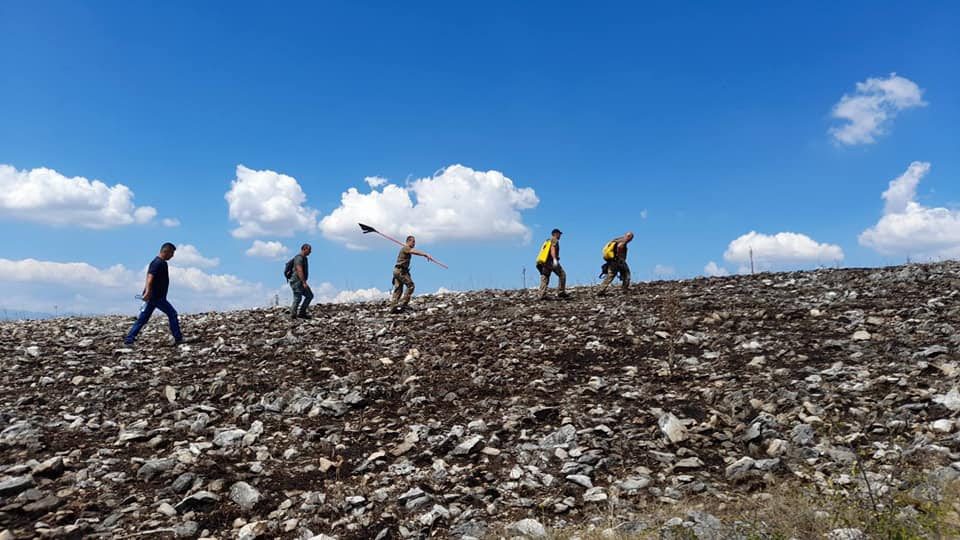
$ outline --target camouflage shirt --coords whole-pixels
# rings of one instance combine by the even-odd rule
[[[405,270],[409,270],[409,268],[412,256],[411,253],[413,248],[405,245],[400,250],[397,257],[396,266],[401,268]]]

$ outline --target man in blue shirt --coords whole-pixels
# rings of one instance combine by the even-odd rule
[[[125,344],[132,345],[141,329],[149,320],[154,310],[159,309],[168,316],[170,329],[175,341],[175,346],[183,343],[183,337],[179,326],[178,315],[175,309],[166,299],[169,286],[169,274],[167,261],[173,258],[176,248],[173,244],[168,242],[163,244],[157,257],[150,263],[142,296],[143,303],[137,320],[132,327],[124,340]]]

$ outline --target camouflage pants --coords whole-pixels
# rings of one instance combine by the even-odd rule
[[[399,301],[401,306],[405,306],[409,303],[415,288],[415,285],[407,268],[395,267],[393,273],[393,292],[390,304],[391,307],[396,307]],[[406,287],[406,291],[404,295],[404,287]]]
[[[605,293],[611,283],[619,273],[623,290],[627,291],[630,284],[630,271],[629,267],[625,261],[617,260],[607,261],[607,271],[606,276],[601,284],[600,293]]]
[[[565,272],[559,264],[551,267],[546,267],[541,271],[540,284],[538,294],[541,299],[545,297],[549,284],[551,274],[554,273],[558,276],[559,280],[558,293],[565,293],[566,276]]]

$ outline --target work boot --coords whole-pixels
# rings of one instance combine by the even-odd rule
[[[312,319],[312,317],[308,314],[310,313],[302,312],[298,314],[297,318],[308,320]]]
[[[565,291],[563,292],[558,293],[557,297],[561,299],[565,299],[569,298],[570,295],[566,292]]]

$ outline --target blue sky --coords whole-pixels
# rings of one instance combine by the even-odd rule
[[[10,201],[0,204],[0,292],[13,307],[44,311],[54,302],[81,311],[135,311],[129,273],[139,274],[164,240],[195,246],[205,259],[187,288],[174,281],[171,299],[193,310],[257,302],[279,290],[283,302],[282,261],[245,255],[254,240],[279,242],[293,251],[303,240],[313,243],[312,282],[329,282],[328,294],[359,289],[387,290],[395,249],[372,237],[359,237],[371,249],[353,250],[321,227],[237,238],[225,198],[240,166],[293,177],[307,199],[300,205],[320,220],[341,206],[341,194],[352,187],[367,195],[366,177],[381,177],[402,188],[435,175],[450,190],[455,214],[462,201],[446,168],[459,163],[480,175],[498,170],[519,190],[532,189],[538,202],[533,208],[502,207],[528,234],[498,231],[485,218],[421,237],[420,246],[451,266],[445,271],[417,259],[412,270],[419,291],[520,286],[520,268],[527,266],[529,281],[538,244],[554,226],[564,230],[562,259],[572,282],[589,283],[596,275],[602,243],[629,229],[636,233],[630,263],[637,278],[702,276],[709,261],[733,274],[742,266],[730,244],[750,232],[803,234],[813,245],[768,239],[769,268],[813,268],[842,249],[841,266],[871,266],[960,254],[957,209],[960,205],[960,62],[960,6],[951,2],[882,3],[732,4],[507,2],[460,5],[456,3],[293,3],[267,8],[261,3],[0,2],[0,164],[14,168],[7,180],[40,168],[130,188],[134,205],[157,209],[151,220],[93,228],[68,212],[51,183],[45,200],[25,210]],[[858,97],[857,85],[874,80],[916,89],[913,103],[874,93],[887,117],[867,141],[845,142],[829,131],[846,123],[832,114],[844,96]],[[914,170],[914,213],[884,225],[880,240],[866,245],[860,235],[884,218],[882,193],[915,162],[930,164]],[[52,263],[83,263],[94,267],[29,266],[26,259]],[[180,226],[164,227],[162,219],[177,219]],[[413,225],[431,227],[423,215]]]

